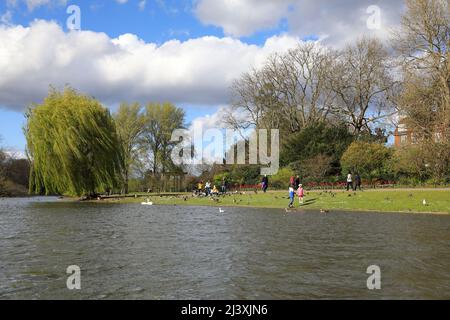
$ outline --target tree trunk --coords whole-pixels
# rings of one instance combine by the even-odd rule
[[[124,185],[124,194],[127,195],[128,195],[129,191],[129,177],[128,170],[125,170]]]

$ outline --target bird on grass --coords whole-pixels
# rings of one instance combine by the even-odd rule
[[[422,203],[424,206],[428,206],[428,204],[426,200],[427,199],[423,199]]]

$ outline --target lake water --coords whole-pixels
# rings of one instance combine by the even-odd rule
[[[408,298],[431,299],[450,299],[450,216],[401,214],[300,212],[288,214],[281,210],[266,209],[226,208],[224,213],[219,213],[219,208],[160,206],[143,206],[136,204],[97,204],[61,202],[50,198],[0,199],[0,299],[305,299],[326,298],[399,299]],[[66,268],[72,264],[81,267],[81,290],[69,291],[66,286]],[[381,268],[381,290],[368,290],[366,270],[372,264]]]

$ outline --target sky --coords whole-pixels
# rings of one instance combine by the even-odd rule
[[[0,126],[1,146],[23,154],[26,144],[22,131],[24,112],[31,104],[41,102],[48,92],[49,87],[62,88],[67,85],[98,99],[113,112],[121,102],[160,102],[169,101],[185,109],[188,122],[194,126],[215,127],[220,123],[221,117],[230,100],[230,87],[232,81],[251,68],[261,66],[270,54],[287,51],[303,41],[318,41],[331,47],[341,47],[363,35],[375,36],[387,42],[390,30],[398,25],[404,5],[402,0],[188,0],[75,0],[2,0],[0,4]],[[374,17],[378,23],[374,26]]]

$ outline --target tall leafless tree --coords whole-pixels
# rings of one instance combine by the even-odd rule
[[[436,178],[441,179],[450,171],[450,38],[450,0],[406,0],[407,11],[402,19],[400,28],[394,34],[393,45],[401,59],[401,66],[403,73],[402,90],[398,100],[398,106],[406,124],[413,132],[415,140],[420,145],[428,164],[432,169]]]
[[[304,43],[282,55],[277,54],[270,57],[264,66],[259,70],[254,69],[235,81],[232,87],[233,95],[232,107],[227,122],[235,128],[246,128],[251,127],[271,129],[280,129],[285,132],[297,132],[309,124],[324,120],[330,111],[332,100],[332,94],[327,90],[326,81],[331,65],[331,55],[329,51],[315,42]]]
[[[389,56],[382,43],[377,39],[365,38],[361,38],[354,45],[349,45],[343,50],[337,54],[333,64],[333,71],[329,76],[329,88],[335,95],[335,100],[332,109],[332,113],[348,124],[355,135],[372,131],[371,126],[394,113],[394,106],[390,99],[390,91],[393,87],[394,83],[389,71]]]

